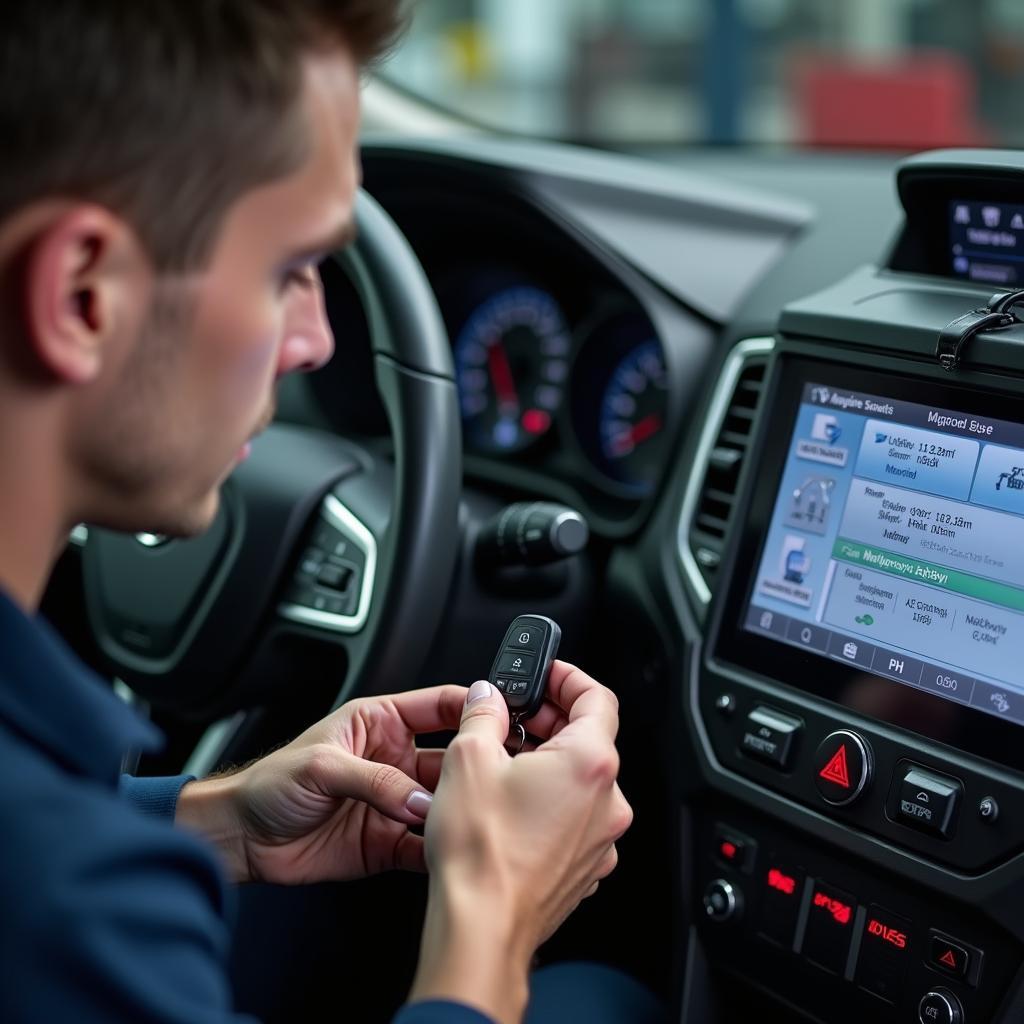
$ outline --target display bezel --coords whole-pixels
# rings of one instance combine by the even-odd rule
[[[1024,726],[998,718],[954,701],[746,630],[744,625],[806,383],[823,384],[841,390],[865,392],[880,397],[929,404],[960,412],[1024,424],[1024,395],[952,386],[924,379],[894,378],[869,370],[796,358],[782,359],[765,405],[771,410],[762,419],[763,442],[754,454],[758,469],[734,556],[729,563],[734,567],[717,621],[717,634],[711,646],[714,662],[744,669],[840,705],[878,721],[900,727],[1009,767],[1024,770]]]

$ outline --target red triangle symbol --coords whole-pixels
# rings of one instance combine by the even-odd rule
[[[850,785],[847,763],[846,747],[844,743],[819,773],[819,776],[827,781],[849,789]]]
[[[952,950],[948,950],[940,957],[940,961],[953,969],[957,969],[957,964],[955,956]]]

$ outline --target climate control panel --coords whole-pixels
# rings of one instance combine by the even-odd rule
[[[969,909],[950,908],[936,895],[870,871],[861,864],[810,839],[805,841],[745,807],[716,805],[701,813],[697,827],[699,859],[696,879],[701,940],[712,963],[720,970],[736,973],[821,1020],[836,1024],[870,1021],[880,1024],[945,1023],[978,1024],[995,1020],[998,1006],[1010,989],[1022,952],[1016,941]]]

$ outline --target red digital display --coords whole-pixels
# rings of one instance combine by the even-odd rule
[[[827,910],[836,922],[844,926],[850,923],[852,916],[852,906],[834,898],[821,891],[816,891],[813,898],[813,906]]]
[[[787,895],[793,895],[796,887],[796,879],[775,868],[770,868],[767,875],[768,886]]]
[[[735,844],[726,840],[721,843],[720,848],[721,855],[726,859],[731,861],[735,859],[737,852],[737,848]]]
[[[908,940],[905,933],[895,928],[886,925],[877,919],[873,918],[868,920],[867,929],[870,935],[877,937],[897,948],[902,949],[906,948]]]

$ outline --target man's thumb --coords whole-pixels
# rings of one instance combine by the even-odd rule
[[[509,732],[509,717],[506,704],[499,691],[486,680],[478,680],[472,684],[467,694],[460,727],[460,734],[479,734],[492,739],[499,744],[503,744]]]

